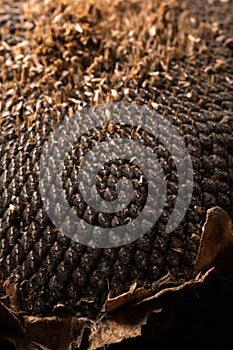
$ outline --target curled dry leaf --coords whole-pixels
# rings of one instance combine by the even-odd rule
[[[87,349],[90,350],[98,349],[111,344],[120,343],[126,339],[138,337],[142,336],[142,327],[147,325],[149,317],[154,316],[156,321],[156,315],[165,312],[167,312],[168,308],[171,313],[171,304],[176,305],[183,302],[188,294],[205,283],[211,280],[215,268],[211,268],[203,275],[196,280],[192,280],[175,287],[166,288],[148,297],[143,298],[139,301],[128,304],[122,308],[118,309],[107,315],[97,324],[90,334],[89,339],[90,344]],[[169,327],[169,322],[166,321],[166,313],[164,319],[164,324],[160,324],[161,329]]]
[[[70,350],[71,343],[75,345],[78,350],[85,336],[85,331],[88,326],[90,329],[90,323],[87,318],[67,317],[44,317],[24,316],[25,330],[28,338],[31,342],[35,342],[39,344],[43,344],[45,346],[49,349],[64,350]]]
[[[136,282],[132,284],[130,288],[127,292],[112,298],[111,299],[110,293],[104,305],[103,310],[104,313],[108,313],[113,311],[123,306],[133,302],[134,301],[140,300],[147,297],[152,294],[157,290],[162,290],[160,289],[164,287],[162,286],[167,286],[170,280],[170,274],[168,273],[160,279],[158,281],[154,282],[150,289],[146,289],[142,287],[137,287],[137,283]]]
[[[224,260],[227,251],[232,256],[233,248],[232,224],[228,215],[219,207],[215,207],[207,210],[206,220],[202,229],[202,234],[198,256],[196,262],[194,273],[194,278],[189,281],[180,284],[176,286],[167,287],[168,280],[163,289],[156,293],[148,292],[142,288],[136,288],[136,284],[132,285],[129,291],[115,298],[108,298],[105,305],[105,311],[110,312],[94,330],[90,336],[90,346],[87,350],[93,350],[106,345],[120,342],[124,339],[141,336],[142,326],[146,325],[149,316],[156,313],[161,313],[171,304],[171,300],[175,304],[181,301],[191,291],[197,289],[204,284],[208,284],[216,273],[216,268],[215,263],[217,264],[218,272],[224,270],[225,266],[224,262],[228,263],[230,259]],[[228,273],[233,271],[233,263],[230,268],[228,265]],[[202,271],[206,271],[203,275]]]
[[[225,252],[227,248],[233,243],[232,226],[231,220],[227,214],[219,207],[215,207],[208,210],[207,213],[206,220],[203,227],[202,232],[201,240],[198,254],[195,266],[195,273],[205,270],[212,265],[212,266],[218,257]]]

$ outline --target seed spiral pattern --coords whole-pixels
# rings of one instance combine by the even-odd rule
[[[44,48],[44,54],[38,51],[39,61],[36,72],[26,63],[22,61],[18,72],[17,65],[13,76],[7,65],[14,54],[10,48],[27,39],[27,32],[17,26],[17,18],[22,16],[18,2],[14,1],[9,9],[7,2],[0,15],[3,28],[9,28],[5,39],[1,33],[0,59],[4,64],[0,76],[3,93],[1,97],[0,176],[0,277],[3,284],[2,291],[10,282],[16,286],[21,310],[36,314],[51,314],[56,304],[63,304],[70,313],[96,317],[102,308],[109,292],[115,296],[127,291],[135,281],[146,289],[152,288],[152,284],[169,272],[171,282],[176,283],[190,279],[193,274],[194,264],[199,246],[202,225],[208,208],[219,205],[232,217],[233,195],[233,98],[232,43],[227,35],[223,25],[233,28],[228,20],[213,33],[208,29],[207,34],[203,34],[207,48],[193,48],[193,59],[186,58],[180,59],[173,58],[166,69],[160,65],[155,72],[137,72],[124,84],[120,77],[112,88],[119,101],[141,105],[148,105],[169,120],[174,125],[184,141],[190,154],[193,167],[194,187],[190,205],[184,218],[178,227],[171,233],[166,232],[166,226],[175,204],[179,187],[177,171],[172,156],[161,141],[136,126],[106,123],[102,129],[91,129],[81,136],[74,152],[68,152],[62,177],[67,200],[78,216],[93,226],[114,227],[125,224],[139,215],[145,205],[148,187],[145,175],[136,163],[118,159],[102,165],[97,176],[97,188],[105,200],[116,199],[116,183],[124,175],[132,181],[135,195],[127,208],[116,214],[105,214],[100,211],[93,211],[83,200],[78,187],[78,170],[80,166],[80,155],[87,152],[97,143],[116,136],[137,140],[155,152],[163,170],[167,191],[166,203],[159,219],[147,233],[130,244],[115,248],[100,249],[82,245],[72,240],[58,230],[45,212],[39,188],[40,157],[49,135],[63,120],[64,116],[73,116],[79,100],[79,108],[91,103],[93,74],[80,89],[80,95],[70,97],[68,90],[79,84],[65,75],[60,77],[60,84],[55,72],[56,84],[67,87],[56,106],[49,99],[50,83],[41,81],[40,86],[45,84],[46,98],[41,100],[40,88],[29,86],[40,76],[39,69],[43,69],[43,58],[50,65],[54,47],[46,41]],[[12,85],[18,95],[22,92],[22,100],[14,99],[7,83],[19,79],[19,84]],[[70,53],[61,58],[61,67],[65,72],[66,61],[76,63]],[[25,16],[29,32],[34,36],[36,24]],[[61,25],[56,38],[70,35],[69,42],[73,40],[71,28],[64,36]],[[168,6],[162,21],[169,23],[170,10]],[[91,42],[89,50],[97,44]],[[58,204],[54,210],[59,212],[60,208]],[[174,7],[178,14],[182,9]],[[113,76],[110,66],[108,75]],[[9,297],[5,302],[11,304]]]

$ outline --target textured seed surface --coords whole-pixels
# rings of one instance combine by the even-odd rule
[[[195,6],[178,2],[150,2],[143,4],[139,1],[116,1],[106,8],[101,1],[92,6],[89,2],[80,1],[79,7],[71,0],[69,5],[57,0],[48,2],[36,1],[23,4],[16,1],[4,1],[0,11],[0,98],[0,160],[0,276],[5,285],[12,283],[16,286],[19,294],[19,309],[33,314],[50,314],[57,304],[62,304],[72,313],[97,317],[110,291],[115,296],[128,290],[133,282],[149,289],[155,281],[169,273],[174,284],[192,278],[203,222],[208,208],[219,205],[232,217],[233,193],[233,109],[232,8],[229,2],[212,1],[209,5],[196,0]],[[93,145],[115,136],[138,140],[156,153],[163,169],[167,187],[167,202],[160,218],[150,231],[134,242],[122,247],[101,249],[84,246],[69,239],[54,226],[44,210],[38,185],[38,176],[41,152],[49,134],[63,119],[65,115],[71,117],[85,106],[116,101],[123,101],[149,105],[171,121],[185,141],[193,162],[194,188],[191,203],[181,224],[171,233],[164,232],[175,202],[178,190],[178,178],[172,157],[160,141],[134,126],[108,124],[102,129],[91,129],[81,137],[75,151],[67,154],[63,179],[68,202],[78,215],[90,224],[105,227],[113,227],[124,224],[133,219],[143,210],[147,194],[147,183],[143,171],[136,164],[120,160],[102,165],[97,177],[97,187],[104,200],[116,199],[116,182],[124,175],[131,179],[134,187],[134,198],[128,207],[119,213],[108,215],[88,207],[80,193],[77,180],[80,156],[89,151]],[[54,209],[59,212],[60,208],[58,204]],[[4,299],[9,306],[10,300]]]

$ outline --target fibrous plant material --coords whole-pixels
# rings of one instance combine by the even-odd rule
[[[23,3],[15,1],[3,1],[0,12],[0,125],[1,129],[0,142],[1,167],[0,172],[0,256],[1,292],[5,304],[18,311],[38,315],[53,315],[58,310],[66,314],[98,319],[109,295],[112,299],[128,292],[135,283],[149,295],[169,286],[177,286],[194,278],[195,263],[198,254],[203,226],[208,208],[219,206],[232,218],[233,188],[233,113],[232,9],[229,2],[212,1],[208,4],[177,1],[96,1],[43,1],[35,0]],[[194,182],[194,188],[191,203],[181,224],[170,234],[165,229],[176,199],[178,188],[178,178],[172,157],[161,142],[133,125],[123,126],[109,123],[102,129],[91,130],[81,137],[76,152],[67,154],[67,168],[62,175],[68,203],[75,209],[78,215],[92,225],[117,226],[134,219],[141,211],[146,200],[147,184],[143,172],[136,164],[120,160],[103,165],[98,176],[97,187],[109,199],[116,198],[115,183],[124,175],[129,177],[134,185],[135,197],[122,215],[105,215],[98,211],[93,211],[83,200],[76,186],[80,152],[87,152],[95,144],[116,135],[130,139],[137,139],[156,153],[163,169],[168,191],[166,205],[160,218],[150,231],[134,242],[122,247],[101,249],[83,246],[69,239],[54,226],[44,210],[38,185],[38,176],[41,153],[50,131],[54,130],[63,120],[65,116],[72,117],[86,106],[118,101],[146,105],[155,110],[173,123],[185,142],[192,159]]]

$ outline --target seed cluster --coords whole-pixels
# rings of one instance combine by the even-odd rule
[[[180,1],[119,1],[98,0],[94,4],[88,1],[35,0],[23,3],[16,1],[4,1],[0,13],[0,126],[1,130],[0,141],[0,277],[3,282],[16,284],[19,295],[19,308],[30,313],[50,314],[57,304],[63,304],[69,312],[95,317],[101,309],[109,292],[115,295],[126,292],[134,281],[149,290],[153,283],[169,272],[175,284],[191,278],[200,238],[203,221],[208,208],[219,205],[232,216],[233,192],[233,100],[232,18],[230,2],[211,1],[209,5],[197,0],[195,7],[187,11],[188,5]],[[85,106],[116,101],[122,101],[149,106],[170,120],[184,139],[192,159],[194,180],[194,190],[189,208],[181,224],[171,233],[166,233],[165,228],[175,203],[178,190],[178,175],[171,155],[162,143],[154,137],[133,125],[125,126],[108,123],[102,129],[90,130],[80,138],[75,152],[67,154],[66,167],[62,176],[68,203],[76,210],[77,215],[90,224],[111,227],[122,225],[135,218],[143,209],[147,194],[147,182],[143,172],[136,163],[119,160],[102,165],[97,177],[97,190],[107,200],[116,198],[116,183],[124,175],[133,182],[134,198],[127,208],[117,214],[107,215],[90,207],[83,200],[78,187],[79,152],[88,152],[93,145],[116,135],[130,139],[135,139],[153,150],[157,155],[163,169],[167,188],[167,200],[161,217],[151,230],[136,241],[125,246],[114,248],[98,249],[81,245],[69,239],[54,226],[44,210],[39,188],[40,157],[49,133],[67,116],[71,117]],[[60,211],[59,204],[54,210]]]

